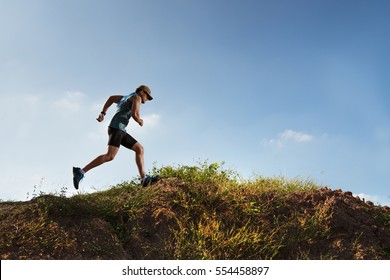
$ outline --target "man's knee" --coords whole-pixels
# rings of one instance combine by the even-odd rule
[[[133,147],[134,152],[138,154],[143,154],[144,152],[144,148],[140,143],[136,143]]]
[[[105,155],[105,159],[106,163],[108,161],[112,161],[115,157],[117,153],[119,148],[114,146],[108,146],[108,150],[106,154]]]
[[[105,156],[106,161],[109,162],[107,161],[111,161],[115,158],[115,154],[107,153]]]

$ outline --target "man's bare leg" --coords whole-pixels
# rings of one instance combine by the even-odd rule
[[[144,168],[144,150],[143,146],[139,143],[137,142],[132,148],[132,149],[135,153],[135,159],[136,163],[141,179],[143,179],[146,175]]]
[[[103,154],[94,159],[94,160],[85,166],[82,170],[85,174],[86,173],[90,170],[102,164],[113,160],[115,157],[119,149],[118,147],[113,146],[109,145],[106,154]]]

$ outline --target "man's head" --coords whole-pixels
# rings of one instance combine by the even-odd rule
[[[148,100],[152,100],[154,98],[151,95],[151,91],[149,87],[145,85],[141,85],[136,89],[136,93],[142,98],[142,103],[144,103]]]

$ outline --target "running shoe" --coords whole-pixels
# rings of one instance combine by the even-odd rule
[[[82,168],[74,167],[73,168],[73,183],[76,190],[78,190],[80,181],[84,178],[84,175],[81,169]]]
[[[141,183],[142,187],[147,187],[148,185],[152,185],[156,183],[160,178],[159,176],[154,176],[154,177],[147,175],[141,180]]]

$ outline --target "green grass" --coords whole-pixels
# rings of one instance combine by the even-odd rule
[[[203,162],[195,166],[169,166],[158,168],[154,167],[151,173],[160,175],[163,179],[157,186],[143,188],[135,181],[124,182],[115,186],[108,190],[89,194],[81,194],[67,198],[62,195],[40,195],[31,200],[30,206],[13,206],[18,212],[14,218],[21,218],[17,234],[10,224],[3,225],[0,229],[8,231],[0,239],[0,252],[3,258],[20,258],[21,254],[27,258],[104,258],[167,259],[335,259],[342,258],[330,245],[333,237],[330,223],[332,207],[325,203],[301,205],[302,197],[311,194],[320,188],[311,180],[279,178],[265,178],[258,176],[251,180],[243,180],[235,171],[224,169],[223,164]],[[389,227],[389,215],[383,212],[375,212],[374,219],[384,227]],[[375,252],[374,258],[388,257],[389,248],[383,247],[380,252]],[[16,253],[11,250],[15,244],[19,246]],[[5,210],[0,210],[0,216],[6,217]],[[20,247],[27,248],[24,252]]]

